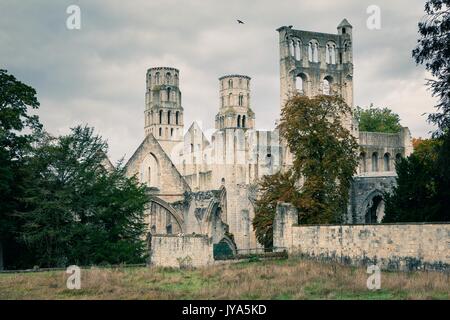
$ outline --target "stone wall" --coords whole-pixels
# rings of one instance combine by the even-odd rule
[[[287,248],[288,254],[296,254],[321,259],[332,260],[347,264],[358,265],[379,264],[382,269],[412,270],[416,269],[439,270],[450,270],[450,223],[424,223],[353,225],[325,225],[303,226],[295,225],[290,222],[297,220],[297,211],[289,204],[278,204],[274,225],[274,246]]]
[[[185,235],[181,236],[175,235],[153,235],[151,240],[150,261],[151,264],[156,266],[173,267],[196,267],[208,265],[213,263],[213,248],[212,241],[209,237],[201,235]]]

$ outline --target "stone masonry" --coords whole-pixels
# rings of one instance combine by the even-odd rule
[[[289,204],[279,203],[274,223],[274,246],[281,250],[286,249],[290,255],[301,255],[322,260],[332,260],[347,264],[360,265],[378,264],[382,269],[407,270],[423,269],[445,271],[450,270],[450,223],[369,224],[353,225],[326,225],[300,226],[295,223],[298,219],[296,210]]]

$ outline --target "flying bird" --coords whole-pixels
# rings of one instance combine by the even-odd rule
[[[244,22],[238,19],[237,22],[240,24],[244,24]]]

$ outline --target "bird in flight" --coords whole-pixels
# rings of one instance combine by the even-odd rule
[[[238,24],[244,24],[244,22],[238,19],[238,21],[237,19]]]

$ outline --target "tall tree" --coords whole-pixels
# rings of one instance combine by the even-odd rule
[[[26,258],[21,254],[25,252],[16,239],[20,228],[20,221],[16,215],[17,211],[22,209],[23,205],[21,199],[27,186],[27,179],[28,173],[26,164],[29,160],[35,135],[42,127],[37,116],[30,113],[39,107],[39,103],[36,97],[36,91],[31,87],[19,81],[5,70],[0,70],[0,245],[5,256],[4,262],[7,267],[13,267],[21,264],[21,260]]]
[[[439,102],[437,108],[437,112],[430,114],[428,118],[430,122],[438,125],[437,135],[444,133],[450,129],[450,0],[428,0],[425,5],[426,17],[418,24],[420,37],[417,46],[412,52],[413,57],[418,64],[424,64],[426,68],[435,78],[428,80],[428,84],[431,88],[433,95],[439,98]]]
[[[401,160],[396,166],[398,175],[397,184],[392,195],[386,195],[386,214],[383,221],[390,222],[400,222],[413,221],[417,222],[444,221],[450,221],[450,171],[449,167],[450,159],[450,0],[429,0],[425,5],[426,16],[423,21],[419,22],[419,31],[420,37],[417,47],[411,52],[417,64],[424,64],[426,68],[435,78],[427,81],[434,96],[438,97],[437,112],[430,114],[428,118],[429,122],[436,124],[439,128],[433,133],[434,139],[418,143],[413,154],[407,158]]]
[[[391,133],[395,133],[399,132],[401,128],[399,114],[393,113],[391,109],[385,108],[375,108],[372,103],[368,108],[365,109],[360,107],[356,107],[355,113],[355,117],[358,121],[360,131],[375,132]]]
[[[132,178],[125,177],[124,167],[120,164],[110,172],[102,166],[107,150],[107,143],[94,133],[92,128],[78,126],[73,129],[71,134],[57,138],[46,137],[37,148],[32,163],[33,181],[28,189],[26,200],[28,208],[22,215],[25,222],[22,235],[25,242],[35,253],[39,266],[63,266],[74,263],[82,265],[125,262],[130,263],[143,261],[145,245],[142,237],[145,229],[143,218],[144,210],[148,200],[145,187]]]
[[[264,178],[260,184],[261,190],[260,199],[257,203],[254,223],[259,241],[265,244],[270,244],[274,211],[277,200],[290,202],[299,209],[299,223],[308,224],[340,222],[346,210],[349,193],[350,185],[357,166],[356,151],[358,147],[356,140],[343,124],[351,118],[351,108],[340,98],[336,96],[319,96],[311,98],[298,95],[288,100],[282,111],[279,127],[281,137],[285,140],[294,158],[293,165],[291,169],[285,173]]]

